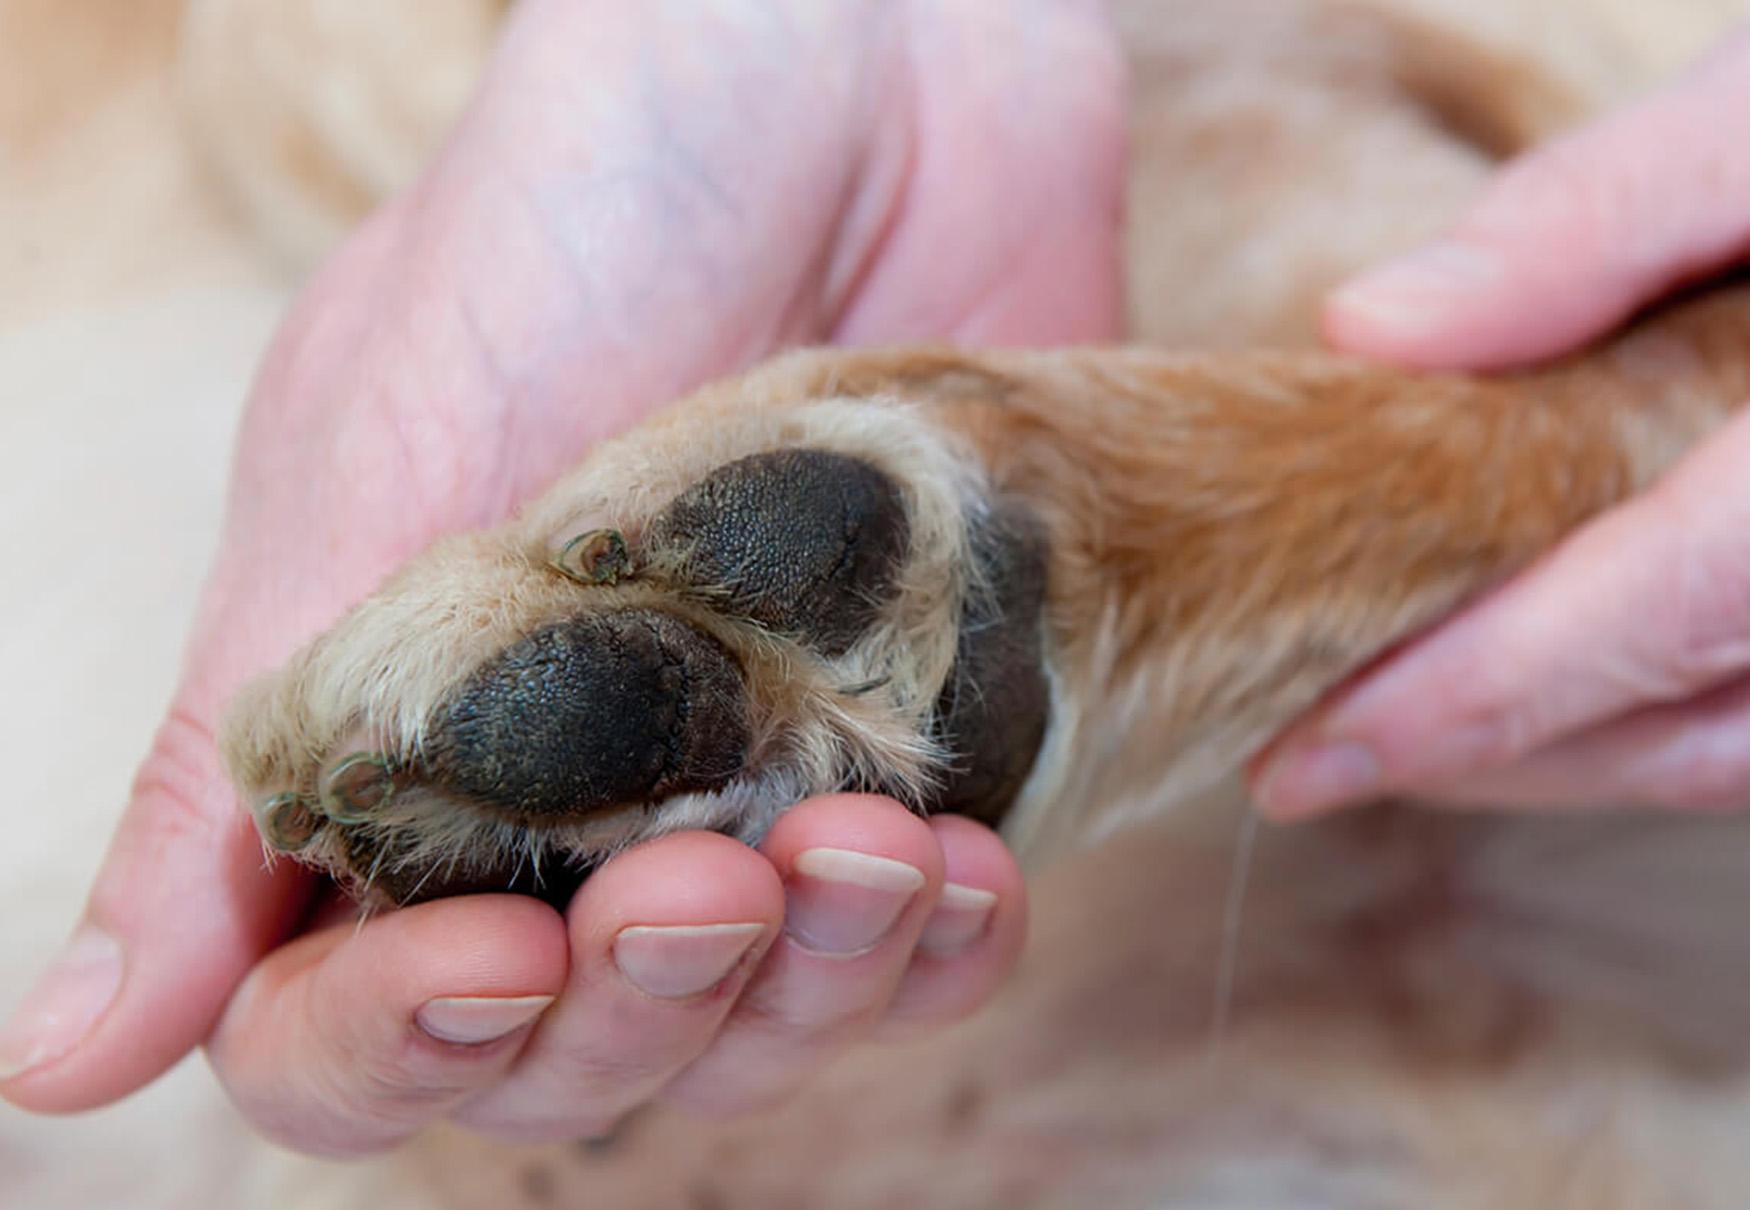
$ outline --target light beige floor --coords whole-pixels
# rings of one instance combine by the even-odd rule
[[[216,530],[231,427],[250,372],[285,295],[285,284],[230,227],[179,144],[162,79],[142,75],[67,111],[47,145],[8,139],[0,104],[0,551],[0,761],[9,772],[0,860],[0,1008],[10,1006],[71,925],[176,671],[183,634]],[[75,1119],[38,1119],[0,1105],[0,1208],[214,1210],[242,1205],[234,1193],[240,1167],[252,1151],[198,1058],[121,1106]]]

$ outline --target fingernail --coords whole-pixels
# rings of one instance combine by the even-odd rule
[[[429,1000],[416,1011],[415,1020],[421,1029],[439,1041],[462,1045],[480,1045],[506,1037],[534,1021],[556,998],[551,995],[530,995],[518,997],[440,997]]]
[[[786,896],[786,929],[798,943],[818,953],[849,956],[866,950],[882,940],[927,880],[921,871],[911,865],[887,858],[840,849],[823,847],[806,850],[796,857]]]
[[[919,939],[920,948],[934,954],[944,956],[965,950],[984,935],[997,901],[997,895],[993,892],[950,882],[944,885],[938,904],[926,923]]]
[[[630,926],[619,931],[613,945],[613,959],[620,972],[642,992],[657,998],[680,999],[701,994],[716,986],[737,966],[766,928],[758,922],[691,926]]]
[[[84,1040],[115,998],[122,976],[121,949],[112,936],[92,925],[84,925],[72,938],[59,958],[27,992],[0,1034],[0,1080],[6,1080],[68,1054]]]
[[[1283,819],[1300,817],[1368,797],[1378,789],[1381,774],[1378,762],[1369,750],[1352,742],[1341,742],[1281,753],[1261,776],[1256,795],[1265,813]]]
[[[1336,289],[1329,298],[1332,306],[1365,315],[1369,320],[1396,328],[1418,327],[1438,317],[1452,299],[1488,286],[1499,280],[1503,271],[1498,257],[1474,245],[1456,242],[1437,242],[1405,255]]]

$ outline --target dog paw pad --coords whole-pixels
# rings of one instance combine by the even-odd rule
[[[787,448],[750,456],[721,466],[678,497],[656,520],[647,545],[681,552],[683,580],[714,591],[718,607],[769,629],[795,635],[826,656],[842,655],[861,637],[894,593],[909,543],[909,523],[903,494],[890,476],[864,460],[823,450]]]
[[[675,616],[657,610],[628,610],[576,618],[524,636],[476,671],[432,726],[420,758],[420,773],[444,791],[523,817],[577,818],[593,812],[719,786],[742,769],[748,745],[746,692],[738,664],[716,640]]]

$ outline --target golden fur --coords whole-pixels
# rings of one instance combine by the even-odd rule
[[[1504,820],[1382,811],[1257,838],[1239,929],[1226,907],[1244,813],[1237,768],[1283,720],[1372,655],[1544,550],[1581,519],[1642,486],[1750,391],[1750,302],[1727,290],[1676,308],[1568,365],[1504,380],[1418,379],[1308,353],[803,353],[706,392],[612,445],[501,532],[447,541],[310,650],[232,731],[233,762],[252,796],[311,775],[300,752],[352,741],[359,711],[403,741],[486,649],[577,601],[534,568],[604,507],[634,524],[706,467],[782,440],[854,449],[900,473],[928,532],[898,619],[829,668],[744,633],[718,633],[752,667],[769,709],[814,730],[817,770],[854,758],[927,773],[911,722],[945,665],[965,502],[1013,491],[1040,509],[1050,531],[1054,727],[1011,831],[1038,865],[1039,926],[1021,977],[984,1018],[904,1051],[854,1057],[791,1106],[762,1120],[710,1126],[653,1114],[599,1150],[499,1147],[446,1135],[372,1168],[262,1174],[270,1204],[318,1207],[450,1204],[1103,1206],[1734,1207],[1750,1181],[1738,1148],[1750,1111],[1740,1066],[1748,948],[1738,935],[1750,828],[1731,819]],[[1130,316],[1137,338],[1177,349],[1306,345],[1312,299],[1342,273],[1435,231],[1501,156],[1643,86],[1720,24],[1706,3],[1661,12],[1596,0],[1495,5],[1133,2],[1120,6],[1138,68]],[[260,115],[220,97],[203,31],[300,17],[213,0],[186,26],[183,82],[211,162],[280,247],[307,252],[411,170],[460,93],[414,73],[407,120],[381,158],[357,113],[252,144]],[[455,632],[382,681],[368,667],[401,643],[405,624],[501,590],[490,631]],[[317,112],[303,67],[255,79],[273,113]],[[912,676],[843,714],[841,687],[899,653]],[[464,12],[433,53],[469,57],[496,6]],[[365,62],[344,25],[314,60],[343,73]],[[368,77],[397,106],[402,82]]]
[[[709,632],[746,669],[755,717],[749,776],[721,790],[538,827],[416,789],[364,823],[410,867],[466,865],[478,851],[511,847],[536,863],[552,853],[597,857],[675,827],[722,827],[751,841],[796,797],[858,783],[920,788],[942,769],[928,737],[929,711],[951,669],[966,583],[968,519],[1000,500],[1022,500],[1044,524],[1049,552],[1046,653],[1053,703],[1046,748],[1008,825],[1012,842],[1048,857],[1231,777],[1274,731],[1358,666],[1538,555],[1580,521],[1645,486],[1664,460],[1707,431],[1750,391],[1750,296],[1726,290],[1674,309],[1588,355],[1549,370],[1490,380],[1400,374],[1318,354],[1175,355],[1134,349],[1035,353],[803,352],[704,391],[593,453],[500,531],[446,540],[412,563],[233,712],[224,748],[246,802],[263,805],[290,791],[313,801],[324,767],[361,747],[408,761],[426,746],[429,721],[488,657],[555,621],[605,609],[664,608]],[[636,546],[660,508],[712,469],[748,455],[791,446],[858,456],[895,477],[907,498],[912,537],[895,604],[865,637],[832,661],[649,579],[584,587],[553,573],[549,563],[573,535],[612,527]],[[344,852],[327,829],[299,855],[348,877]]]

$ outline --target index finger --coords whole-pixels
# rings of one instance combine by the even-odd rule
[[[1334,345],[1356,353],[1427,368],[1497,369],[1562,354],[1618,325],[1646,302],[1687,281],[1725,267],[1750,253],[1750,165],[1739,118],[1750,109],[1750,34],[1730,41],[1671,87],[1530,152],[1502,172],[1445,238],[1348,283],[1326,299],[1325,332]]]

